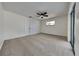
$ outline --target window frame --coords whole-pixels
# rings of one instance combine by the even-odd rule
[[[55,20],[50,20],[52,21],[46,21],[46,25],[49,26],[55,26],[56,22]],[[47,25],[47,23],[48,23],[48,24]],[[52,25],[52,23],[53,23],[53,24]]]

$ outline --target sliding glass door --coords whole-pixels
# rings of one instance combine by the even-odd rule
[[[73,54],[75,55],[75,48],[74,50],[75,42],[75,8],[76,2],[73,6],[72,10],[70,14],[70,19],[71,17],[70,21],[71,19],[70,23],[71,21],[70,26],[71,24],[70,28],[71,26],[70,32],[71,30],[70,37],[71,35],[70,43],[72,47]]]

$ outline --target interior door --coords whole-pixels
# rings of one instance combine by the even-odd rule
[[[30,19],[29,26],[29,33],[30,35],[34,34],[39,33],[39,26],[40,24],[38,20]]]

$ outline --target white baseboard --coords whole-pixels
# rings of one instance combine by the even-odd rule
[[[15,35],[17,34],[12,35],[8,35],[4,36],[4,40],[8,40],[18,38],[26,36],[38,34],[39,33],[35,33],[33,34],[19,34]]]
[[[4,39],[4,40],[8,40],[21,37],[26,36],[27,36],[27,34],[23,34],[21,35],[6,35]]]

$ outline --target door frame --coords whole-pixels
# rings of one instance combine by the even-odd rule
[[[70,37],[70,42],[72,49],[73,54],[75,55],[75,8],[76,4],[75,2],[71,11],[70,16],[71,20],[70,18],[70,26],[71,24],[70,29],[71,27],[70,31],[70,33],[71,39]]]

